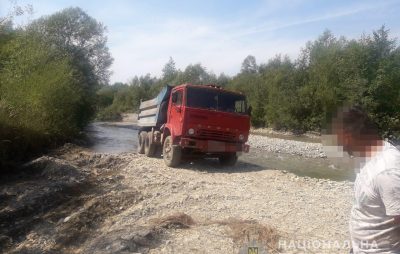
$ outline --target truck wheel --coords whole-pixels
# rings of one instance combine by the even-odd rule
[[[175,167],[179,165],[181,161],[182,151],[181,152],[181,147],[177,146],[173,146],[172,138],[171,136],[167,136],[165,140],[163,146],[163,158],[166,165],[170,167]]]
[[[138,137],[138,153],[140,154],[144,154],[145,150],[145,141],[147,138],[147,132],[143,131],[141,131]]]
[[[229,153],[222,155],[219,157],[219,161],[222,166],[234,166],[236,163],[238,158],[236,154],[237,153]]]
[[[156,145],[157,144],[153,143],[152,137],[153,139],[151,132],[147,133],[144,146],[144,152],[147,157],[153,157],[155,155],[156,149]]]

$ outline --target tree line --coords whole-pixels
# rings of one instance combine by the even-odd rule
[[[321,131],[327,121],[339,106],[346,105],[358,105],[364,108],[376,123],[382,132],[382,136],[400,136],[400,50],[397,40],[391,37],[389,30],[383,26],[370,34],[364,34],[358,39],[347,39],[343,37],[337,37],[327,30],[315,40],[307,42],[296,59],[292,60],[287,56],[278,55],[261,64],[257,64],[255,57],[250,55],[243,60],[240,73],[232,77],[223,74],[215,75],[200,64],[189,65],[183,70],[177,69],[172,58],[165,64],[160,78],[153,77],[149,74],[134,78],[126,84],[118,83],[111,86],[104,86],[97,92],[101,102],[99,106],[100,118],[104,119],[118,117],[118,112],[129,111],[137,111],[141,99],[148,99],[155,96],[165,84],[178,85],[183,83],[204,84],[212,83],[233,90],[242,92],[247,95],[249,104],[253,107],[251,122],[254,127],[270,127],[276,129],[294,130],[299,132],[312,131]]]
[[[96,92],[102,84],[107,84],[110,73],[109,68],[112,62],[112,58],[106,45],[105,26],[79,8],[67,8],[51,15],[39,18],[22,27],[14,27],[12,23],[12,15],[0,19],[0,166],[5,167],[6,161],[18,161],[44,148],[58,144],[77,136],[82,129],[95,115],[97,99]],[[25,9],[17,6],[15,15],[21,15]]]

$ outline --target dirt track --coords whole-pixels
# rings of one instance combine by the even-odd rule
[[[79,253],[236,253],[249,242],[265,247],[269,252],[294,253],[346,253],[348,236],[347,224],[351,201],[352,184],[348,182],[338,182],[298,177],[293,174],[241,162],[234,168],[220,168],[216,160],[206,160],[183,164],[179,169],[166,168],[161,158],[149,158],[132,153],[114,155],[106,154],[96,154],[79,147],[68,145],[47,157],[42,157],[26,166],[24,174],[6,179],[1,183],[0,222],[0,248],[11,253],[52,253],[56,252]]]

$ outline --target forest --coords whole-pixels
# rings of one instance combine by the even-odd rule
[[[183,69],[178,69],[172,56],[163,67],[159,77],[148,74],[133,77],[129,82],[109,84],[113,59],[107,46],[106,27],[79,8],[67,8],[48,16],[44,16],[21,27],[15,27],[11,19],[31,9],[19,7],[10,17],[0,18],[0,164],[23,160],[35,153],[81,136],[83,128],[92,120],[120,120],[122,112],[137,112],[140,100],[149,99],[157,94],[163,86],[187,83],[198,84],[213,84],[232,90],[244,93],[253,109],[251,121],[253,127],[268,127],[279,130],[291,130],[301,133],[307,131],[320,131],[337,107],[343,105],[361,105],[378,125],[384,137],[398,137],[400,133],[400,49],[397,39],[391,36],[389,29],[383,26],[369,34],[362,34],[358,39],[348,39],[342,36],[338,37],[327,30],[314,40],[305,43],[296,59],[291,59],[283,53],[270,59],[263,59],[258,63],[253,55],[246,56],[241,64],[240,72],[233,76],[213,73],[200,63],[190,64]]]

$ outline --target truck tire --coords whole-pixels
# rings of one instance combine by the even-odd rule
[[[138,153],[140,154],[144,154],[145,152],[145,141],[147,138],[147,132],[143,131],[141,131],[138,137]]]
[[[238,158],[235,152],[231,153],[229,153],[219,156],[219,161],[222,166],[234,166],[236,163]]]
[[[172,138],[171,136],[167,136],[164,142],[163,147],[163,159],[166,165],[170,167],[175,167],[179,165],[181,161],[182,152],[181,147],[173,145]]]
[[[156,145],[157,144],[153,143],[152,137],[152,133],[150,132],[148,132],[146,136],[144,147],[144,152],[147,157],[153,157],[155,155],[156,151]]]

